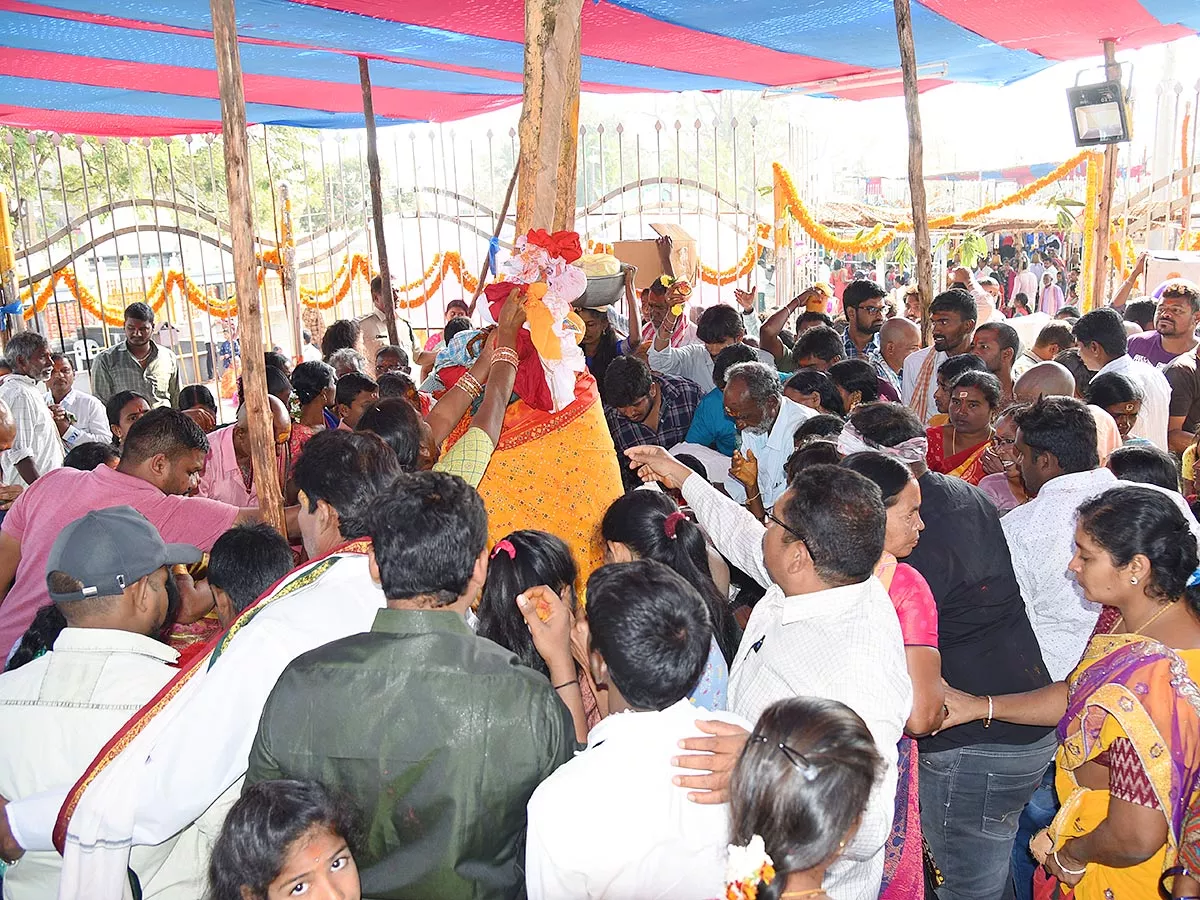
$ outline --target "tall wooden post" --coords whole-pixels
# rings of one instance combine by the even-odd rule
[[[365,57],[358,57],[367,143],[367,160],[374,227],[377,249],[378,264],[382,287],[380,298],[372,298],[376,309],[383,314],[388,332],[390,344],[396,345],[398,341],[395,307],[391,293],[391,280],[384,234],[384,218],[381,187],[381,176],[377,144],[377,136],[368,61]],[[379,307],[381,301],[385,306]]]
[[[1094,309],[1106,304],[1109,298],[1106,283],[1110,263],[1109,240],[1111,224],[1112,201],[1116,183],[1118,144],[1108,144],[1105,149],[1104,162],[1095,232],[1093,238],[1093,260],[1091,304]],[[1121,76],[1120,68],[1115,59],[1115,41],[1106,39],[1103,43],[1106,68],[1106,79],[1119,81]]]
[[[244,397],[247,405],[253,479],[264,519],[286,534],[286,529],[275,449],[275,438],[268,398],[263,350],[262,317],[259,299],[253,238],[252,188],[249,176],[245,104],[238,46],[234,0],[210,0],[221,109],[234,274],[241,339]]]
[[[913,219],[913,236],[916,261],[916,276],[922,312],[922,334],[925,341],[929,338],[929,309],[933,295],[933,263],[923,171],[923,140],[919,106],[917,65],[912,27],[910,0],[894,0],[894,5],[909,136],[908,173]]]
[[[580,32],[583,0],[525,0],[524,102],[518,128],[520,149],[516,220],[516,234],[522,235],[532,228],[561,230],[573,228],[576,199],[576,166],[580,81]]]

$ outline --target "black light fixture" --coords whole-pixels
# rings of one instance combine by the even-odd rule
[[[1076,145],[1081,147],[1130,141],[1130,133],[1123,85],[1118,81],[1105,81],[1095,84],[1067,88],[1068,102]]]

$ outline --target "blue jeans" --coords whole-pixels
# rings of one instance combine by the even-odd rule
[[[979,744],[919,755],[922,829],[934,858],[946,880],[938,892],[939,900],[1000,900],[1010,888],[1010,864],[1020,816],[1041,781],[1058,745],[1054,732],[1030,745]]]
[[[1037,865],[1028,848],[1030,840],[1043,829],[1050,825],[1059,808],[1054,783],[1056,767],[1052,763],[1047,769],[1040,784],[1021,815],[1012,854],[1012,871],[1015,900],[1033,900],[1032,881]]]

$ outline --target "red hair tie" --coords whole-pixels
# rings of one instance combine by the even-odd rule
[[[669,539],[675,540],[677,536],[677,527],[680,522],[685,520],[686,516],[681,511],[676,511],[669,514],[664,521],[664,532]]]
[[[508,539],[502,539],[496,543],[491,554],[493,560],[501,551],[505,552],[509,556],[510,560],[515,560],[516,553],[515,548]]]

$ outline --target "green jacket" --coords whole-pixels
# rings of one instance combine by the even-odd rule
[[[300,656],[285,669],[266,704],[250,756],[246,784],[281,778],[316,779],[356,803],[363,832],[356,854],[365,899],[519,898],[525,894],[523,869],[527,803],[536,786],[572,755],[576,745],[570,714],[542,675],[519,664],[514,654],[473,633],[460,614],[450,611],[381,609],[370,632],[344,638]]]

